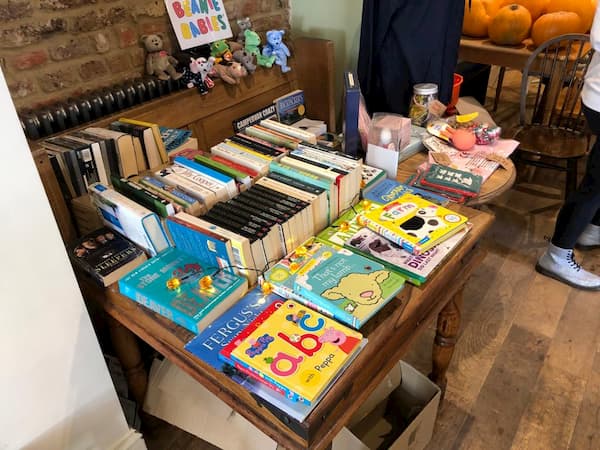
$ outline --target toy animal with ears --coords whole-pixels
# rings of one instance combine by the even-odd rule
[[[196,86],[201,94],[206,94],[209,88],[214,87],[214,83],[208,76],[208,74],[212,69],[214,62],[213,56],[207,59],[203,57],[196,58],[190,57],[190,61],[189,66],[185,68],[182,79],[186,84],[188,88],[192,88]]]
[[[229,84],[239,84],[241,78],[248,74],[247,70],[238,62],[234,62],[228,65],[217,64],[213,66],[213,73],[220,78],[225,82]]]

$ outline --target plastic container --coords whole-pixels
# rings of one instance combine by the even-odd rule
[[[462,85],[464,79],[462,75],[454,73],[453,84],[453,86],[451,100],[447,107],[448,107],[448,109],[455,107],[458,101],[460,94],[461,85]]]
[[[431,83],[420,83],[413,86],[413,94],[409,111],[409,116],[413,125],[420,126],[425,126],[430,118],[429,108],[429,104],[433,101],[438,99],[438,88],[437,84]]]

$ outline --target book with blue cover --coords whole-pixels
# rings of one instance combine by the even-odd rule
[[[175,245],[178,249],[198,258],[216,268],[226,270],[232,273],[236,273],[232,245],[228,239],[217,234],[206,228],[182,219],[182,215],[177,217],[170,217],[165,220],[166,227]]]
[[[257,287],[250,291],[204,330],[185,345],[185,349],[217,370],[225,374],[249,391],[287,415],[300,422],[304,420],[313,408],[300,402],[293,402],[271,388],[263,384],[237,369],[232,365],[226,362],[219,356],[219,352],[238,336],[238,334],[269,306],[277,302],[283,303],[285,299],[274,293],[266,295]]]
[[[119,280],[119,289],[122,294],[195,333],[200,332],[243,296],[247,288],[247,279],[226,271],[218,270],[197,258],[172,247],[147,261]],[[179,287],[170,290],[167,286],[167,282],[176,277],[180,283]],[[200,280],[207,275],[212,278],[212,284],[206,287],[201,286]]]
[[[230,199],[239,193],[234,179],[208,167],[177,155],[174,160],[175,164],[186,168],[203,176],[213,180],[226,188]]]
[[[283,96],[276,98],[274,102],[277,118],[282,123],[290,125],[297,122],[305,117],[305,103],[304,92],[301,90],[295,90]]]
[[[358,329],[378,311],[396,296],[404,286],[405,279],[379,263],[345,249],[329,246],[311,237],[265,273],[264,280],[272,284],[275,292],[282,296],[296,300],[314,309],[354,328]]]
[[[384,178],[368,191],[363,191],[363,198],[371,201],[380,205],[384,205],[393,201],[405,194],[409,193],[425,199],[442,206],[448,205],[449,199],[441,195],[422,189],[404,184],[389,178]]]

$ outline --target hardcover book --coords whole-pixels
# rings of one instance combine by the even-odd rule
[[[353,207],[354,208],[348,210],[341,215],[328,227],[317,234],[317,240],[331,246],[340,248],[344,246],[345,242],[358,231],[363,227],[357,222],[358,214],[364,211],[364,204],[360,202]],[[378,205],[373,204],[367,209],[375,209]]]
[[[367,228],[360,229],[346,241],[345,246],[355,252],[380,262],[385,265],[391,270],[395,271],[404,277],[410,282],[418,286],[425,282],[429,276],[452,252],[463,241],[470,228],[466,227],[443,242],[418,255],[413,255],[395,243]]]
[[[291,401],[272,388],[258,381],[240,370],[235,368],[233,363],[226,362],[219,356],[219,352],[226,346],[260,314],[268,307],[276,303],[281,304],[286,300],[273,293],[266,295],[257,287],[250,291],[204,330],[185,345],[185,349],[198,358],[229,377],[249,391],[287,415],[300,422],[304,420],[313,408],[303,403]]]
[[[400,245],[408,251],[414,254],[419,254],[448,238],[465,227],[466,217],[444,207],[435,204],[413,194],[405,194],[395,200],[368,212],[361,213],[361,221],[370,229]]]
[[[406,193],[410,193],[418,196],[442,206],[446,206],[449,202],[447,198],[429,191],[413,186],[409,186],[392,179],[384,178],[372,188],[366,192],[363,191],[363,198],[364,198],[380,205],[386,204],[397,199]]]
[[[290,125],[304,118],[306,112],[305,105],[304,92],[301,90],[295,90],[283,96],[276,98],[274,102],[277,118],[282,123]]]
[[[195,333],[199,333],[245,294],[247,286],[245,278],[219,269],[175,248],[169,248],[140,266],[119,280],[119,289],[122,294]],[[167,282],[173,278],[179,278],[180,286],[175,289],[168,289]],[[212,278],[212,284],[206,288],[201,285],[200,280],[207,275]]]
[[[360,90],[357,73],[347,70],[344,74],[344,112],[343,135],[344,135],[343,148],[344,153],[353,156],[358,156],[361,150],[361,139],[358,127],[359,121]]]
[[[288,300],[278,308],[246,338],[231,352],[231,359],[259,374],[265,379],[288,392],[297,394],[300,400],[310,405],[315,404],[346,364],[364,344],[362,335],[294,301]]]
[[[98,282],[105,287],[113,283],[142,263],[147,259],[145,253],[133,243],[113,230],[105,227],[87,234],[68,246],[68,253],[73,263],[90,275]]]
[[[265,273],[264,280],[272,284],[275,292],[282,296],[294,299],[356,329],[360,328],[371,317],[398,294],[404,285],[404,279],[381,264],[345,249],[332,247],[310,238]]]

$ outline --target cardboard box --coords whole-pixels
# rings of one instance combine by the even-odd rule
[[[384,435],[389,445],[389,450],[421,450],[428,444],[432,436],[440,400],[441,389],[425,376],[408,364],[401,361],[402,380],[400,385],[385,399],[378,404],[374,409],[355,426],[350,428],[356,440],[349,444],[354,449],[375,449],[384,443]],[[402,422],[401,418],[409,418],[407,426],[402,429],[394,430],[394,425]]]

